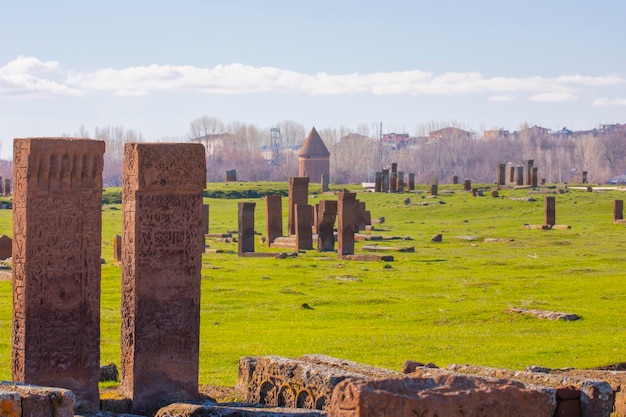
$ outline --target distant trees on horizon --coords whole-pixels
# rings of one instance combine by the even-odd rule
[[[400,171],[414,174],[417,183],[449,183],[455,175],[462,179],[466,178],[478,183],[495,183],[497,166],[501,163],[520,166],[528,159],[533,159],[539,175],[549,183],[580,182],[583,170],[589,172],[589,182],[603,183],[613,177],[626,172],[626,125],[620,125],[615,129],[600,129],[575,135],[546,134],[544,129],[530,129],[524,123],[516,134],[487,139],[475,135],[442,137],[435,141],[427,141],[428,133],[449,126],[463,128],[455,121],[449,123],[431,122],[414,127],[412,136],[418,139],[398,148],[381,141],[381,127],[379,123],[361,124],[354,128],[344,127],[317,129],[330,152],[330,181],[337,184],[349,183],[374,182],[375,173],[396,162]],[[201,142],[207,147],[207,182],[224,181],[226,170],[236,169],[238,181],[285,181],[298,173],[298,150],[311,128],[290,120],[280,122],[271,127],[280,131],[280,157],[277,165],[271,165],[270,129],[238,121],[225,123],[218,118],[205,116],[191,122],[189,131],[185,137],[161,138],[158,142]],[[93,137],[82,125],[75,134],[62,136],[89,137],[105,141],[106,145],[103,178],[105,186],[121,186],[125,142],[145,142],[142,133],[122,126],[95,127]],[[3,176],[10,176],[10,163],[0,164]],[[407,131],[402,128],[395,132]]]

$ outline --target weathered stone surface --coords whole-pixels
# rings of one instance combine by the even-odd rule
[[[254,215],[256,203],[252,202],[238,202],[238,251],[239,257],[245,253],[251,253],[255,251],[255,234]]]
[[[579,390],[581,394],[581,417],[609,417],[612,409],[614,400],[613,391],[610,385],[606,382],[575,377],[564,375],[557,375],[542,373],[517,371],[502,369],[484,367],[461,365],[449,365],[447,369],[457,372],[468,374],[510,379],[539,386],[555,388],[561,388],[567,386],[572,386]]]
[[[4,234],[0,236],[0,260],[2,260],[7,259],[12,257],[12,239]]]
[[[623,200],[614,200],[613,209],[613,219],[614,223],[618,223],[621,220],[623,220]]]
[[[114,261],[117,265],[121,260],[121,255],[122,251],[121,246],[122,239],[121,235],[116,235],[114,236],[113,245],[113,251]]]
[[[374,191],[377,192],[382,192],[383,176],[383,175],[382,171],[379,171],[375,173],[375,186]]]
[[[383,416],[406,417],[425,416],[466,417],[470,416],[481,417],[552,417],[555,410],[548,397],[542,393],[531,389],[518,382],[486,378],[469,377],[464,375],[439,374],[423,378],[415,376],[391,379],[347,379],[336,385],[328,411],[328,417],[376,417]]]
[[[100,366],[100,382],[111,381],[119,381],[119,373],[116,364],[110,363],[111,364]]]
[[[235,403],[215,403],[193,404],[175,403],[161,409],[156,413],[154,417],[321,417],[325,415],[321,412],[316,410],[279,407],[269,407],[257,404]]]
[[[13,323],[12,346],[12,380],[47,386],[58,386],[72,390],[77,394],[77,408],[89,410],[98,408],[98,394],[100,339],[100,294],[102,177],[104,142],[88,139],[31,138],[14,140],[14,167],[15,191],[13,201]]]
[[[552,374],[557,374],[563,377],[584,378],[599,381],[603,381],[609,384],[613,390],[614,400],[613,412],[612,417],[626,417],[626,372],[622,371],[588,370],[580,370],[572,369],[562,370],[554,369],[549,371]]]
[[[0,390],[0,415],[3,417],[22,417],[22,410],[21,399],[19,395],[15,392],[10,391]],[[41,414],[42,417],[47,414]],[[52,413],[47,413],[48,416]]]
[[[350,254],[342,256],[342,259],[348,260],[359,261],[381,261],[390,262],[394,261],[394,257],[391,255],[384,255],[362,254]]]
[[[431,238],[431,242],[442,242],[442,234],[436,234]]]
[[[549,226],[554,226],[556,223],[556,219],[555,208],[556,202],[555,197],[545,197],[545,219],[544,224],[551,225]]]
[[[329,200],[321,200],[319,204],[317,224],[317,252],[333,251],[335,242],[334,226],[337,215],[337,201]]]
[[[301,204],[305,205],[308,204],[308,191],[309,177],[289,177],[289,184],[288,219],[288,235],[295,235],[296,231],[296,223],[295,204]]]
[[[76,396],[72,391],[61,388],[55,388],[16,383],[7,381],[0,381],[0,399],[1,403],[0,410],[2,416],[11,417],[14,415],[17,417],[73,417],[76,403]],[[21,414],[11,414],[11,412],[5,413],[7,409],[14,411],[18,409],[12,404],[16,396],[20,404]],[[5,397],[1,394],[8,393],[13,394]]]
[[[201,259],[204,247],[202,224],[202,192],[206,183],[206,164],[204,147],[200,144],[180,143],[126,143],[125,150],[123,188],[122,280],[121,381],[120,389],[124,395],[132,400],[132,413],[140,413],[162,401],[187,401],[197,399],[198,387],[200,284]]]
[[[343,191],[338,194],[338,225],[337,229],[338,233],[338,257],[341,258],[346,255],[354,254],[354,236],[355,232],[354,228],[355,222],[355,206],[356,194],[345,191]]]
[[[276,238],[281,237],[283,233],[282,206],[282,197],[279,195],[269,195],[265,196],[266,210],[266,242],[268,249],[274,243]]]
[[[313,206],[306,204],[298,204],[295,206],[296,230],[296,250],[309,250],[313,249],[312,223],[313,219]]]
[[[382,246],[372,245],[365,245],[361,248],[365,251],[370,252],[391,252],[389,251],[396,252],[415,252],[415,246],[399,247]]]
[[[383,377],[400,376],[398,373],[348,361],[341,360],[321,355],[307,355],[297,359],[290,359],[272,356],[258,357],[243,357],[239,363],[239,376],[236,388],[237,396],[247,402],[256,403],[274,406],[282,406],[313,409],[326,409],[335,386],[342,380],[349,377],[365,378],[370,377]]]
[[[388,192],[390,187],[390,178],[389,173],[390,175],[389,169],[383,169],[382,172],[382,192]]]

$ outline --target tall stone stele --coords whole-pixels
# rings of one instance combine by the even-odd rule
[[[132,400],[132,413],[142,414],[160,402],[196,400],[198,391],[201,258],[204,244],[202,192],[206,183],[206,166],[204,148],[201,144],[179,143],[127,143],[125,147],[123,185],[122,275],[121,388],[124,395]]]
[[[319,183],[323,175],[329,175],[330,169],[330,153],[315,128],[313,127],[304,142],[298,154],[299,160],[299,167],[298,176],[303,177],[309,177],[311,183]]]
[[[86,411],[99,410],[100,313],[102,185],[104,142],[86,139],[52,138],[14,139],[13,257],[13,319],[12,342],[12,379],[16,382],[71,389],[76,395],[76,409]]]

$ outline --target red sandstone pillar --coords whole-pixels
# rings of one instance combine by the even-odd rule
[[[203,252],[202,192],[206,183],[206,167],[204,147],[200,144],[178,143],[126,143],[125,149],[123,188],[122,285],[121,371],[122,379],[120,387],[124,395],[132,400],[132,413],[141,414],[156,403],[169,400],[186,401],[196,400],[198,392],[201,257]]]
[[[99,410],[100,324],[100,293],[102,177],[104,142],[86,139],[30,138],[15,139],[13,176],[15,184],[13,204],[13,321],[12,344],[12,379],[18,382],[71,389],[77,396],[76,408],[85,411]]]

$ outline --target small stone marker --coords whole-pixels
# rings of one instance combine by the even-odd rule
[[[308,204],[308,193],[309,177],[289,177],[289,190],[288,223],[288,235],[295,235],[296,231],[295,206],[297,204],[301,204],[305,205]]]
[[[517,169],[516,184],[518,186],[523,186],[524,184],[524,168],[523,166],[519,166],[515,168]]]
[[[11,194],[12,189],[11,188],[11,179],[7,178],[4,181],[4,195],[6,196],[10,196]]]
[[[436,184],[431,184],[430,187],[430,195],[433,196],[437,196],[438,194],[438,185]]]
[[[337,214],[337,201],[331,200],[320,200],[319,204],[318,217],[317,252],[333,251],[335,242],[334,231],[334,225]]]
[[[113,242],[113,249],[114,261],[117,265],[120,261],[121,263],[122,255],[122,236],[120,235],[115,235]]]
[[[551,226],[553,226],[556,224],[555,203],[555,197],[551,196],[547,197],[545,197],[545,219],[544,224]]]
[[[226,182],[236,182],[237,180],[237,175],[236,170],[229,170],[227,171],[226,172]]]
[[[346,255],[354,254],[354,236],[355,232],[354,227],[355,222],[354,218],[356,194],[347,191],[343,191],[338,194],[338,244],[338,257],[340,259]]]
[[[393,193],[397,192],[398,173],[392,171],[390,175],[390,187],[389,192]]]
[[[413,173],[409,173],[408,191],[414,191],[415,189],[415,174]]]
[[[282,201],[282,197],[279,195],[267,195],[265,198],[266,212],[265,210],[266,218],[266,242],[268,249],[274,243],[275,239],[283,235]]]
[[[321,192],[324,193],[329,191],[329,174],[322,174],[321,179]]]
[[[382,192],[382,188],[383,176],[382,172],[376,172],[375,175],[375,192]]]
[[[403,193],[404,191],[404,172],[398,172],[397,180],[397,184],[396,189],[398,193]]]
[[[498,167],[496,183],[498,185],[505,185],[506,181],[506,164],[499,164]]]
[[[530,160],[526,160],[526,178],[524,184],[525,185],[532,185],[532,172],[534,161],[535,160]]]
[[[454,175],[453,178],[453,184],[455,185],[459,184],[459,177],[456,175]]]
[[[389,170],[390,169],[383,169],[382,172],[382,192],[389,192],[390,183]]]
[[[255,246],[255,237],[254,232],[255,228],[254,221],[254,214],[256,203],[252,202],[238,202],[238,251],[239,257],[245,253],[250,253],[255,251],[254,244]]]
[[[466,191],[467,192],[472,191],[471,182],[471,180],[467,179],[465,180],[464,181],[464,191]]]
[[[614,200],[613,209],[613,222],[616,223],[623,219],[623,200]]]
[[[203,204],[202,220],[203,226],[203,231],[204,235],[209,234],[209,205],[207,204]]]
[[[0,260],[4,260],[12,257],[12,239],[4,234],[0,236]]]
[[[442,234],[436,234],[431,238],[431,242],[436,242],[434,243],[441,242],[442,242]]]
[[[313,207],[307,204],[297,204],[295,208],[296,216],[296,250],[309,250],[313,249],[312,231]]]

